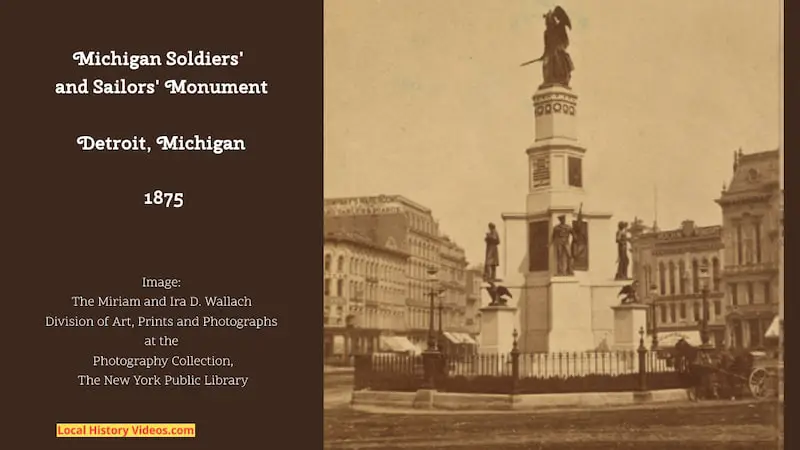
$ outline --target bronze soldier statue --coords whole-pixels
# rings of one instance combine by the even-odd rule
[[[556,270],[555,276],[573,276],[572,261],[572,257],[570,251],[570,238],[573,234],[572,228],[566,224],[566,219],[565,215],[558,216],[559,223],[553,229],[551,243],[555,248]]]
[[[623,221],[618,223],[618,229],[616,235],[616,239],[618,254],[617,264],[618,266],[615,278],[617,280],[625,280],[629,279],[628,274],[629,257],[628,256],[629,248],[628,244],[629,240],[627,231],[628,223]]]
[[[498,247],[500,242],[499,236],[493,223],[488,223],[489,230],[485,236],[486,249],[484,267],[484,281],[488,282],[492,282],[496,280],[496,269],[499,265]]]
[[[580,205],[577,217],[573,222],[572,228],[573,232],[573,238],[571,248],[572,266],[573,270],[585,271],[588,270],[588,235],[587,222],[583,219],[582,208],[582,204]]]

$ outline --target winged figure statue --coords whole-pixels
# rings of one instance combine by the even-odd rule
[[[544,51],[541,57],[521,64],[525,66],[542,60],[543,66],[543,85],[557,85],[569,86],[574,65],[568,52],[569,40],[567,29],[572,29],[570,18],[562,7],[556,6],[552,11],[548,11],[544,16],[546,28],[544,34]]]

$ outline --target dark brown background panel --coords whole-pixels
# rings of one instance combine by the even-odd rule
[[[529,223],[529,241],[530,245],[529,252],[529,270],[532,272],[545,271],[549,270],[549,239],[550,230],[549,221],[533,221]]]
[[[174,448],[319,448],[321,444],[321,308],[317,307],[322,286],[317,271],[321,244],[322,160],[322,1],[263,5],[251,2],[84,2],[77,4],[20,1],[4,4],[0,20],[4,61],[2,95],[6,119],[2,126],[6,158],[4,182],[17,193],[4,202],[7,231],[4,255],[13,262],[6,284],[4,341],[14,343],[5,353],[6,405],[12,405],[10,428],[0,439],[23,448]],[[221,314],[278,316],[281,326],[271,330],[92,330],[44,328],[44,316],[72,314],[70,295],[147,295],[139,286],[141,276],[181,278],[183,287],[173,295],[249,295],[255,307]],[[251,377],[247,388],[161,390],[82,388],[76,384],[77,373],[103,374],[91,365],[91,354],[142,356],[172,354],[172,350],[142,346],[144,335],[173,335],[182,341],[174,353],[229,356],[236,362],[233,371]],[[54,83],[84,78],[142,80],[182,78],[199,81],[267,81],[271,87],[267,96],[169,96],[163,91],[151,96],[57,96]],[[155,154],[82,153],[75,144],[76,135],[126,135],[195,134],[247,139],[248,151],[217,156],[207,153]],[[138,53],[202,50],[218,53],[245,52],[237,68],[142,68],[134,72],[123,68],[78,67],[71,57],[76,50],[112,51]],[[54,438],[56,422],[197,423],[196,439],[127,440]],[[179,210],[143,206],[143,194],[152,189],[184,192],[185,206]],[[124,311],[130,315],[159,315],[161,311]],[[77,311],[102,316],[114,311]]]

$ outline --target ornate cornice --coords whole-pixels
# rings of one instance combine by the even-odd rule
[[[410,258],[411,254],[399,249],[394,249],[376,244],[368,240],[357,235],[353,235],[341,233],[332,233],[324,235],[324,243],[342,243],[390,254],[405,259]]]

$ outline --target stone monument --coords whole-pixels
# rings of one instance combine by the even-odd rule
[[[572,28],[569,18],[560,6],[545,15],[545,48],[542,57],[522,65],[542,61],[543,81],[533,97],[535,132],[534,142],[527,149],[529,184],[524,213],[503,213],[504,231],[501,264],[506,285],[517,297],[520,336],[519,349],[523,352],[587,351],[595,349],[604,341],[613,347],[614,331],[614,308],[619,304],[617,294],[625,281],[615,279],[615,259],[616,255],[615,230],[611,213],[591,208],[588,204],[583,176],[583,159],[587,151],[578,141],[577,132],[578,98],[569,85],[574,66],[567,49],[569,45],[567,30]]]
[[[647,329],[647,317],[650,306],[640,302],[638,296],[638,282],[634,280],[631,284],[623,287],[618,294],[618,296],[624,296],[619,305],[611,307],[614,312],[614,344],[611,349],[615,350],[634,351],[639,348],[640,330]],[[618,270],[622,262],[618,262]],[[621,276],[618,272],[617,279]]]
[[[499,255],[498,248],[500,241],[499,236],[493,223],[489,223],[489,229],[484,239],[486,246],[481,302],[485,306],[480,309],[481,315],[480,341],[479,352],[483,354],[506,354],[511,351],[513,344],[513,331],[516,326],[516,316],[517,308],[506,305],[512,296],[510,292],[506,287],[499,284],[502,280],[498,279],[496,275],[496,269],[499,265]]]
[[[482,292],[482,305],[488,301],[488,305],[480,309],[481,317],[480,339],[479,354],[507,354],[513,349],[513,332],[517,324],[517,308],[507,304],[511,294],[507,288],[498,284],[500,280],[484,281]]]

